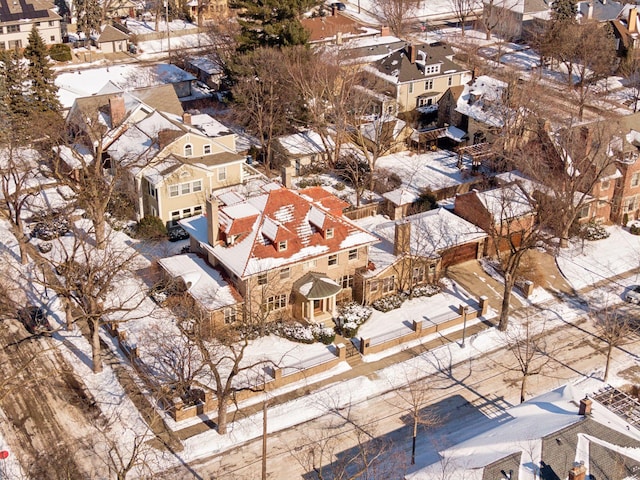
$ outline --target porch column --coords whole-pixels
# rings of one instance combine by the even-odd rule
[[[332,317],[335,317],[337,314],[337,305],[336,298],[334,295],[331,299],[332,305],[331,311]]]
[[[309,300],[308,302],[309,314],[309,320],[310,322],[314,322],[314,309],[313,300]]]

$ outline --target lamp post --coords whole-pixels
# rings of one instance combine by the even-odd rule
[[[168,51],[169,63],[171,63],[171,57],[170,36],[170,26],[168,12],[168,0],[165,0],[164,4],[165,8],[165,19],[167,31],[167,43]]]
[[[461,348],[465,348],[466,327],[467,319],[467,314],[468,306],[462,306],[461,304],[460,309],[463,319],[463,328],[461,344]]]

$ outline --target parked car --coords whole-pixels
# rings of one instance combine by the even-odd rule
[[[174,242],[189,239],[189,234],[180,226],[173,226],[168,231],[168,237],[169,241]]]
[[[53,329],[48,319],[47,311],[42,307],[32,305],[28,305],[20,310],[18,314],[19,319],[30,333],[34,335],[50,335]]]
[[[335,2],[331,4],[331,8],[332,7],[339,11],[344,11],[346,10],[346,6],[344,3],[340,2]]]
[[[632,303],[640,304],[640,285],[636,285],[631,287],[630,287],[628,291],[626,292],[625,299],[627,302]]]

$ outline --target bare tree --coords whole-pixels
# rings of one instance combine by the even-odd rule
[[[640,326],[632,312],[615,306],[609,306],[591,314],[591,317],[597,329],[597,333],[600,339],[606,344],[605,349],[605,368],[602,381],[607,382],[609,375],[611,359],[613,350],[621,347],[627,344],[637,341],[637,335]]]
[[[511,361],[501,365],[503,368],[518,373],[520,384],[520,403],[525,401],[527,382],[531,377],[543,373],[553,358],[553,351],[550,350],[546,340],[546,336],[544,332],[545,321],[535,322],[528,318],[521,324],[512,325],[512,327],[503,333],[504,342],[507,349],[510,353],[510,359],[516,362]]]
[[[375,12],[389,27],[395,36],[402,38],[407,34],[409,27],[410,21],[415,18],[420,6],[420,0],[375,0],[374,4]]]
[[[634,49],[633,51],[628,54],[629,58],[624,59],[620,67],[620,73],[625,80],[627,88],[629,92],[629,97],[634,113],[638,112],[638,104],[640,101],[640,58]]]
[[[456,18],[460,23],[461,32],[462,36],[465,36],[465,26],[468,19],[476,13],[483,4],[478,0],[450,0],[450,4],[454,13]]]
[[[502,36],[504,40],[509,40],[512,36],[516,35],[517,24],[511,11],[517,4],[517,0],[489,0],[484,6],[481,21],[486,33],[486,40],[490,40],[493,32],[497,30],[498,34]],[[456,2],[460,0],[452,0]]]

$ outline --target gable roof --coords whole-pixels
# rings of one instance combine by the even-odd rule
[[[97,40],[97,43],[104,43],[116,41],[127,40],[129,39],[129,35],[126,33],[110,25],[105,25],[100,35]]]
[[[294,157],[325,153],[327,150],[320,135],[312,130],[308,130],[306,131],[280,137],[276,139],[281,148],[289,155]],[[331,138],[326,139],[329,149],[334,148],[334,144]]]
[[[449,45],[442,43],[427,44],[413,46],[417,49],[416,60],[413,64],[409,57],[410,44],[393,52],[384,58],[373,63],[367,69],[391,83],[396,84],[431,78],[445,74],[454,74],[468,71],[452,61],[454,53]],[[425,66],[440,64],[439,72],[427,73]]]
[[[506,221],[532,214],[535,210],[529,198],[518,183],[513,183],[501,187],[481,192],[475,190],[463,195],[474,195],[489,214],[493,218],[495,222]]]
[[[4,23],[28,20],[42,20],[47,18],[54,19],[60,19],[61,17],[53,11],[54,3],[44,0],[0,0],[0,22]]]
[[[330,39],[334,37],[339,33],[346,37],[367,34],[367,28],[363,25],[350,18],[344,16],[338,13],[331,15],[300,19],[300,24],[310,33],[309,42],[316,42]]]
[[[375,243],[377,238],[357,226],[343,216],[332,214],[322,206],[321,202],[315,202],[297,192],[284,188],[269,190],[260,194],[249,197],[239,202],[235,196],[231,199],[234,204],[218,206],[219,229],[225,235],[239,235],[228,245],[218,244],[214,246],[208,245],[206,238],[206,225],[197,216],[180,222],[188,232],[201,242],[201,246],[208,250],[226,269],[241,277],[245,277],[320,256]],[[333,237],[325,238],[321,231],[329,228],[333,228]],[[279,250],[276,245],[282,241],[287,241],[287,249]]]

